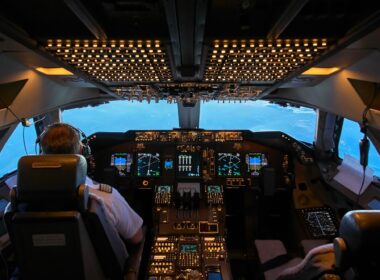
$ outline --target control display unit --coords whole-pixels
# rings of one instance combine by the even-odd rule
[[[171,201],[172,193],[172,186],[170,185],[158,185],[157,187],[156,185],[155,199],[154,199],[156,204],[161,205],[170,205]],[[165,220],[167,219],[163,216],[162,218]]]
[[[241,176],[241,163],[240,154],[238,153],[218,153],[217,164],[218,175],[221,176],[230,176],[232,177],[237,176]]]
[[[220,272],[218,271],[209,271],[207,274],[207,279],[210,280],[222,280],[222,276]]]
[[[268,161],[266,155],[262,153],[250,153],[246,155],[246,162],[248,169],[247,171],[253,176],[256,176],[260,175],[260,170],[264,167],[268,165]]]
[[[158,153],[138,153],[137,156],[137,176],[142,177],[156,177],[160,176],[161,171],[160,164],[160,154]]]
[[[133,161],[133,155],[129,153],[115,153],[111,155],[111,160],[110,165],[115,167],[118,171],[118,175],[122,177],[127,176],[125,175],[130,174],[131,170],[131,166]]]
[[[222,186],[218,185],[210,185],[206,187],[207,199],[208,204],[216,205],[218,204],[222,205],[223,203],[223,193]]]
[[[177,156],[177,175],[180,179],[181,178],[200,177],[200,155],[197,153],[179,153]]]
[[[211,186],[207,186],[207,192],[210,193],[222,193],[222,191],[221,186],[217,185],[209,185]]]
[[[298,210],[303,218],[307,228],[309,232],[313,238],[325,238],[334,237],[337,233],[337,222],[333,213],[331,209],[326,207],[327,208],[312,208],[300,209]]]
[[[172,190],[172,186],[168,185],[158,185],[160,186],[156,186],[156,192],[159,193],[170,193]]]

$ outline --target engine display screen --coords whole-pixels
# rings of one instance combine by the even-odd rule
[[[219,177],[220,176],[241,176],[241,163],[240,154],[238,153],[218,153],[218,157],[217,162],[218,167],[217,168]]]
[[[158,153],[138,153],[137,156],[137,176],[142,177],[156,177],[160,176],[160,154]]]
[[[222,193],[222,191],[221,186],[217,185],[209,185],[211,186],[207,186],[207,192],[210,193]]]
[[[160,185],[156,187],[156,192],[159,193],[170,193],[172,188],[172,186],[168,185]]]
[[[118,175],[122,177],[127,176],[125,175],[130,174],[131,170],[131,166],[133,161],[133,157],[132,154],[128,153],[116,153],[111,155],[111,160],[110,165],[115,167],[118,171]]]
[[[183,253],[196,253],[197,251],[197,244],[181,244],[180,247],[180,252]]]
[[[200,177],[200,155],[197,153],[179,153],[177,156],[177,176],[181,178],[196,177]]]
[[[246,162],[248,169],[247,171],[253,176],[257,176],[260,174],[260,170],[264,167],[268,165],[268,161],[265,154],[261,153],[250,153],[246,155]]]

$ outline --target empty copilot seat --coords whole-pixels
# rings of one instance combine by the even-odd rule
[[[123,242],[114,228],[109,225],[104,212],[96,200],[89,198],[88,190],[85,185],[87,166],[85,158],[80,155],[44,155],[42,156],[25,156],[20,159],[18,165],[18,187],[11,190],[11,201],[6,208],[5,219],[10,237],[15,250],[20,279],[124,279],[126,273],[125,266],[128,255]],[[134,271],[131,280],[138,277]]]
[[[258,254],[262,269],[266,280],[273,280],[277,279],[280,273],[287,268],[293,267],[303,260],[300,258],[293,258],[288,255],[286,250],[281,240],[255,240],[255,244]]]
[[[378,279],[380,278],[380,210],[355,210],[345,214],[341,221],[339,229],[339,237],[334,239],[334,246],[337,271],[343,276],[343,279],[349,280],[353,279],[357,280]]]
[[[256,240],[255,242],[264,275],[266,280],[282,280],[289,279],[296,280],[321,279],[320,277],[329,272],[333,271],[333,267],[335,263],[333,244],[323,244],[328,240],[305,240],[301,242],[306,256],[302,259],[298,257],[293,257],[287,254],[287,252],[283,244],[280,240]]]
[[[358,280],[379,279],[380,273],[380,211],[376,210],[355,210],[345,214],[341,221],[339,229],[339,237],[335,238],[333,243],[321,245],[310,250],[302,261],[292,267],[288,267],[281,271],[283,266],[276,266],[265,273],[266,279],[291,280],[337,279],[352,280]],[[281,253],[285,251],[280,240],[257,240],[256,245],[259,253],[260,261],[265,261],[264,257],[268,258]],[[268,255],[272,249],[271,256]],[[277,254],[272,253],[277,250]]]

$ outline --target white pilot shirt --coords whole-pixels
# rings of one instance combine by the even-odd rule
[[[142,218],[131,208],[127,202],[115,188],[113,188],[111,193],[103,191],[99,189],[100,185],[98,182],[94,181],[88,177],[86,177],[86,184],[89,188],[89,192],[90,196],[97,200],[100,204],[104,205],[106,215],[108,219],[115,227],[120,236],[126,239],[131,239],[137,232],[142,226],[143,222]]]

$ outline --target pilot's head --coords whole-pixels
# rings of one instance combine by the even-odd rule
[[[56,123],[51,125],[41,134],[40,139],[40,143],[43,154],[82,154],[82,144],[80,138],[79,131],[70,125],[63,123]]]

